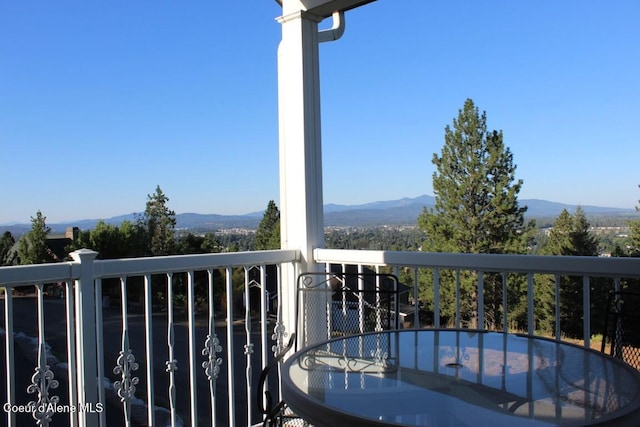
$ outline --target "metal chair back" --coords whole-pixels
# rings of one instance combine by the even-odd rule
[[[613,292],[609,297],[607,305],[607,311],[604,324],[604,330],[601,348],[601,351],[620,359],[634,367],[640,370],[640,293],[625,291]]]
[[[343,272],[328,272],[324,273],[305,273],[298,276],[296,310],[296,327],[299,347],[303,347],[333,338],[368,332],[399,329],[399,319],[398,280],[395,275],[364,272],[351,273]]]
[[[294,415],[283,401],[275,403],[272,394],[266,386],[268,378],[278,372],[283,357],[291,348],[296,341],[302,347],[336,337],[368,332],[398,329],[399,322],[398,279],[393,275],[387,274],[330,272],[332,273],[305,273],[298,276],[296,299],[296,327],[287,346],[264,368],[259,379],[257,392],[258,408],[264,417],[263,426],[308,426],[306,422]]]

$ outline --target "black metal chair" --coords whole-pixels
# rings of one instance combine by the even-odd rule
[[[281,352],[272,359],[262,371],[258,383],[257,401],[259,410],[264,417],[263,426],[267,427],[296,426],[304,427],[308,425],[305,421],[298,417],[290,411],[285,402],[281,400],[274,404],[274,400],[271,393],[265,386],[270,373],[279,366],[284,356],[294,345],[296,338],[296,334],[292,333],[287,345],[283,348]]]
[[[329,273],[304,273],[299,276],[297,287],[298,292],[297,297],[296,324],[299,337],[298,341],[303,347],[336,337],[368,332],[398,329],[399,320],[398,281],[395,275],[364,272],[355,273],[339,272]],[[321,326],[315,327],[319,321]]]
[[[293,414],[284,401],[274,402],[272,394],[265,386],[270,373],[279,368],[283,357],[293,346],[297,349],[299,344],[303,347],[336,337],[368,332],[398,329],[399,322],[398,280],[394,275],[363,272],[359,273],[331,272],[329,273],[304,273],[299,276],[297,282],[296,307],[296,329],[285,348],[269,362],[260,375],[257,394],[258,407],[264,418],[263,426],[308,426],[307,422]]]
[[[601,351],[621,360],[640,370],[640,293],[625,291],[613,292],[609,297],[607,305],[607,311],[604,323],[604,331],[602,340]]]

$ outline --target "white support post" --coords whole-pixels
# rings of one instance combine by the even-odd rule
[[[282,26],[282,40],[278,49],[278,78],[280,175],[281,233],[282,249],[300,249],[302,254],[303,271],[313,270],[313,248],[323,247],[323,205],[319,75],[318,24],[321,18],[302,11],[298,11],[278,19]]]
[[[87,249],[80,249],[70,254],[74,261],[80,264],[80,275],[75,287],[75,312],[76,324],[75,337],[76,343],[77,389],[78,403],[80,407],[77,412],[80,427],[95,426],[100,425],[99,402],[98,391],[98,387],[103,385],[99,382],[97,360],[96,317],[94,261],[98,253]]]
[[[313,250],[324,246],[322,167],[319,72],[318,23],[322,18],[299,9],[278,19],[282,27],[282,39],[278,49],[279,150],[280,166],[281,244],[282,249],[296,249],[301,251],[300,272],[318,271],[318,266],[314,261]],[[296,289],[295,276],[283,274],[282,294],[278,296],[282,307],[284,328],[290,332],[294,331]]]
[[[319,61],[319,43],[336,40],[344,33],[344,12],[371,2],[374,0],[277,0],[282,6],[282,15],[278,20],[282,27],[282,39],[278,49],[279,154],[280,166],[281,248],[300,250],[301,255],[299,272],[322,272],[321,268],[314,260],[314,249],[324,247],[323,193],[320,104]],[[295,331],[296,289],[295,278],[291,281],[291,275],[283,274],[282,292],[278,299],[282,309],[282,320],[285,330],[289,332]],[[319,34],[317,23],[333,15],[333,27]],[[319,316],[315,328],[326,329]]]

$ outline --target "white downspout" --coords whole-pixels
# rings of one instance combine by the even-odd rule
[[[344,33],[345,29],[344,11],[336,11],[338,12],[333,12],[332,16],[333,24],[331,28],[326,30],[320,31],[318,33],[318,42],[320,43],[334,41],[340,39]]]

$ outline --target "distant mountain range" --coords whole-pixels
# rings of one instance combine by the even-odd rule
[[[425,207],[434,207],[435,200],[433,196],[423,195],[415,198],[405,198],[388,201],[380,201],[357,205],[326,204],[324,208],[326,226],[363,226],[416,224],[417,218]],[[256,229],[264,212],[254,212],[244,215],[227,215],[184,213],[176,215],[177,223],[177,228],[202,231],[235,228]],[[559,215],[563,209],[573,213],[578,206],[536,199],[520,199],[520,206],[528,206],[527,217],[553,219]],[[636,210],[630,209],[590,206],[581,206],[588,217],[617,216],[632,216]],[[84,230],[94,228],[99,219],[86,219],[70,223],[48,224],[53,233],[59,233],[64,231],[66,227],[74,226]],[[0,224],[0,231],[10,230],[14,235],[22,234],[30,230],[30,224]],[[119,225],[124,220],[135,221],[135,213],[104,219],[106,223]]]
[[[329,204],[325,205],[325,225],[330,226],[351,225],[416,224],[417,218],[422,212],[424,207],[433,207],[435,203],[435,197],[427,195],[423,195],[415,198],[405,198],[389,201],[381,201],[358,205],[345,205]],[[520,206],[528,206],[526,216],[530,218],[555,218],[565,209],[571,213],[575,212],[578,206],[537,199],[519,199]],[[631,215],[635,213],[635,209],[614,208],[585,205],[581,206],[588,217],[605,216],[614,216]]]

